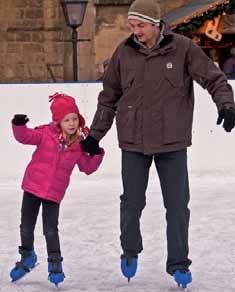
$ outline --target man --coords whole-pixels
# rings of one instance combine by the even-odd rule
[[[120,216],[122,254],[121,259],[121,271],[129,279],[134,276],[137,268],[138,254],[143,250],[140,228],[140,219],[142,211],[145,206],[145,194],[148,182],[149,170],[153,160],[159,176],[166,211],[167,229],[167,248],[168,252],[166,268],[168,273],[173,276],[178,284],[186,287],[191,281],[191,274],[189,268],[191,261],[188,257],[188,229],[190,212],[188,208],[189,196],[187,161],[187,147],[191,145],[191,135],[194,103],[193,80],[197,81],[202,87],[207,89],[216,105],[219,113],[218,124],[223,121],[223,127],[229,133],[235,125],[235,108],[232,89],[228,83],[225,76],[203,52],[200,48],[189,39],[169,31],[160,19],[160,10],[158,2],[153,0],[135,0],[130,7],[128,15],[128,21],[132,34],[118,46],[111,59],[103,83],[103,91],[99,94],[97,110],[91,126],[90,136],[82,142],[83,149],[92,155],[99,152],[98,142],[103,138],[112,125],[115,115],[116,120],[119,145],[122,151],[122,176],[124,192],[121,197]]]
[[[233,46],[230,50],[230,55],[231,55],[225,62],[223,66],[223,70],[225,74],[226,74],[228,78],[235,78],[235,46]]]

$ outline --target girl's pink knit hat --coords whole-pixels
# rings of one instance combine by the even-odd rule
[[[49,97],[49,101],[52,102],[50,107],[52,114],[52,120],[57,123],[60,123],[63,118],[68,114],[70,113],[74,113],[78,114],[79,118],[80,125],[83,126],[85,125],[85,121],[83,117],[81,115],[77,106],[74,98],[70,96],[63,94],[55,93],[54,95],[50,96]]]
[[[71,113],[75,113],[78,115],[79,121],[79,126],[82,130],[82,131],[85,135],[88,133],[85,133],[89,130],[85,125],[85,120],[83,116],[81,115],[77,106],[74,98],[65,94],[55,93],[54,95],[50,96],[49,97],[49,101],[52,102],[50,107],[52,114],[52,119],[55,123],[59,124],[64,117],[68,114]]]

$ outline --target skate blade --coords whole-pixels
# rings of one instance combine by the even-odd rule
[[[11,283],[14,283],[12,284],[16,283],[22,279],[33,270],[40,264],[38,263],[37,262],[33,268],[28,271],[30,272],[27,272],[20,278],[16,280],[11,280]]]
[[[56,283],[50,282],[52,285],[56,290],[60,290],[61,286],[59,284],[63,283],[62,282]]]
[[[180,284],[177,284],[177,286],[179,290],[175,291],[178,292],[183,292],[181,291],[187,292],[188,291],[189,292],[189,290],[190,292],[189,287],[184,287]]]

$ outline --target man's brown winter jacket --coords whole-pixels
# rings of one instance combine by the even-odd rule
[[[103,91],[99,94],[97,110],[91,128],[90,135],[99,140],[105,135],[112,125],[115,115],[120,148],[129,151],[135,151],[149,154],[179,150],[191,145],[191,138],[194,102],[193,80],[197,81],[203,88],[207,89],[216,105],[219,111],[222,107],[234,107],[233,92],[224,75],[203,52],[200,48],[187,38],[169,31],[164,31],[164,38],[161,42],[159,47],[149,51],[135,42],[132,36],[120,44],[114,53],[103,81]]]

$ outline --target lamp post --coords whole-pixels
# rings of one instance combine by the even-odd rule
[[[78,64],[77,51],[77,47],[78,35],[77,28],[82,25],[84,18],[88,1],[86,0],[61,0],[60,2],[63,9],[64,16],[67,24],[71,29],[72,27],[72,34],[73,54],[73,80],[76,81],[78,80]]]

